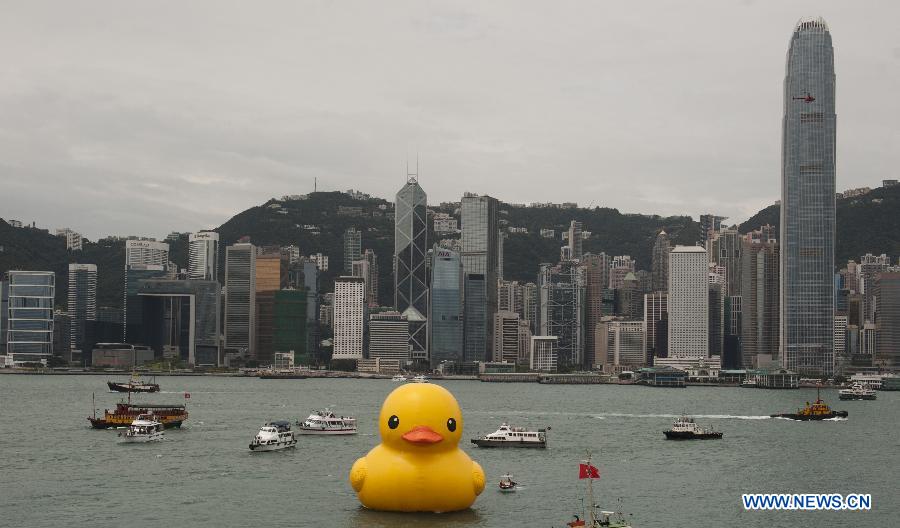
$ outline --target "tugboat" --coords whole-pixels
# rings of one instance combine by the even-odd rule
[[[127,431],[123,433],[119,433],[122,443],[144,443],[154,441],[160,441],[164,440],[163,424],[156,420],[152,414],[140,414],[129,426]]]
[[[815,421],[848,416],[848,411],[833,411],[820,397],[819,390],[817,387],[817,399],[811,406],[808,401],[803,409],[798,409],[797,413],[786,413],[772,414],[771,418],[783,418],[802,421]]]
[[[163,405],[131,404],[130,392],[128,402],[124,401],[117,403],[114,410],[107,409],[101,417],[97,417],[96,406],[92,416],[87,417],[94,429],[101,429],[127,427],[140,415],[152,414],[165,428],[180,427],[189,416],[185,405]]]
[[[470,441],[478,447],[509,447],[532,448],[547,448],[547,438],[546,433],[551,428],[541,429],[534,431],[528,431],[524,428],[518,427],[512,427],[504,422],[497,431],[479,438]]]
[[[295,447],[297,443],[295,436],[288,421],[274,421],[266,424],[261,428],[249,445],[250,451],[275,451]]]
[[[109,381],[107,381],[108,388],[112,392],[130,392],[151,393],[160,392],[160,386],[154,382],[144,382],[133,371],[130,380],[126,383],[120,383]]]
[[[705,428],[702,428],[690,417],[683,415],[675,420],[671,429],[664,431],[665,436],[667,440],[716,439],[721,439],[724,433]]]
[[[875,400],[877,396],[876,391],[860,383],[854,383],[851,388],[843,389],[839,390],[839,400]]]
[[[348,435],[357,434],[356,418],[342,416],[338,417],[328,409],[321,411],[314,411],[302,422],[297,422],[299,434],[322,435]]]
[[[512,474],[504,474],[499,482],[499,490],[504,493],[515,492],[519,484],[512,480]]]
[[[569,528],[577,528],[581,527],[590,528],[632,528],[622,512],[600,510],[598,505],[594,501],[592,481],[599,478],[599,469],[595,467],[591,464],[591,455],[589,454],[587,460],[582,461],[579,467],[579,479],[588,479],[586,496],[582,503],[584,506],[586,500],[589,508],[586,512],[582,511],[582,516],[574,515],[574,519],[566,524]]]

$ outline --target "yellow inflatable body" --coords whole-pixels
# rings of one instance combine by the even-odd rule
[[[362,504],[371,509],[388,511],[423,512],[446,512],[469,508],[484,488],[485,478],[482,468],[457,446],[463,431],[463,419],[457,401],[449,391],[438,385],[410,383],[396,389],[386,398],[379,415],[379,429],[382,442],[366,455],[355,462],[350,472],[350,482]]]

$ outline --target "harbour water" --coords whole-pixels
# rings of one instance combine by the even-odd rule
[[[135,396],[149,403],[183,403],[187,391],[190,417],[181,430],[167,430],[165,442],[140,445],[119,445],[116,431],[90,430],[87,420],[93,392],[100,413],[123,396],[106,392],[105,376],[0,376],[0,526],[56,527],[63,526],[155,526],[240,527],[273,525],[307,527],[561,527],[582,509],[583,482],[577,479],[578,462],[590,449],[602,476],[594,487],[601,507],[627,511],[635,528],[695,526],[808,527],[850,526],[887,527],[900,525],[900,496],[896,479],[900,465],[900,392],[880,392],[875,402],[839,402],[836,390],[823,390],[822,397],[833,407],[851,412],[846,421],[800,422],[767,418],[770,413],[792,410],[815,398],[815,389],[782,391],[730,388],[662,389],[597,385],[494,384],[471,381],[441,382],[456,395],[464,412],[464,449],[485,468],[489,484],[470,511],[452,514],[402,515],[362,510],[346,478],[352,462],[379,442],[376,419],[383,398],[398,385],[390,380],[320,379],[288,380],[206,377],[158,377],[163,393]],[[358,418],[360,435],[345,437],[301,437],[296,450],[252,454],[246,446],[261,424],[268,420],[305,418],[310,410],[323,407]],[[741,493],[872,493],[872,511],[761,512],[743,511]],[[468,443],[470,437],[495,430],[502,420],[527,427],[551,427],[548,450],[479,449]],[[681,412],[691,413],[701,423],[725,432],[723,441],[665,442],[662,432]],[[497,480],[509,471],[523,487],[515,494],[498,493]]]

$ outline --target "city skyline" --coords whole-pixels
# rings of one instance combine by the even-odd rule
[[[400,13],[386,10],[357,18],[332,37],[319,33],[338,17],[335,6],[285,13],[291,31],[274,20],[269,44],[254,38],[255,25],[238,34],[201,33],[199,50],[186,51],[188,30],[206,10],[181,10],[171,26],[171,47],[156,49],[147,30],[170,11],[123,7],[122,24],[109,29],[65,22],[89,15],[61,6],[46,14],[20,9],[2,22],[0,55],[8,65],[0,97],[8,140],[0,149],[0,172],[12,176],[11,191],[0,204],[4,216],[58,227],[78,216],[85,223],[73,226],[92,240],[107,234],[160,236],[169,231],[194,231],[218,226],[231,215],[279,195],[309,192],[316,177],[319,190],[359,189],[374,195],[401,185],[405,161],[420,152],[422,180],[435,202],[457,199],[465,190],[502,197],[511,202],[571,200],[645,214],[691,214],[710,210],[738,221],[778,198],[778,129],[785,33],[804,14],[819,14],[832,21],[840,43],[835,52],[842,78],[837,188],[862,187],[896,175],[887,172],[900,161],[890,139],[900,106],[878,93],[896,91],[900,53],[889,24],[899,7],[887,2],[863,11],[841,3],[817,2],[792,5],[707,4],[624,8],[591,5],[547,17],[530,6],[456,6],[437,11],[418,5]],[[354,42],[381,38],[389,30],[397,36],[358,58]],[[545,41],[529,42],[540,16],[559,52],[551,55]],[[303,39],[321,37],[323,43],[348,42],[350,46],[306,49]],[[288,59],[284,72],[265,60],[247,59],[261,53]],[[650,15],[671,21],[650,33],[643,22]],[[59,183],[79,181],[64,197],[51,192]],[[243,54],[220,54],[221,46],[244,46]],[[477,57],[487,38],[498,47]],[[421,70],[410,81],[402,65]],[[616,192],[623,178],[629,180],[629,192]],[[401,66],[384,68],[382,54]],[[551,176],[558,184],[547,190],[543,180]],[[502,190],[513,177],[519,184],[508,192]],[[47,218],[34,218],[34,210],[47,211]],[[285,81],[273,90],[272,76]]]

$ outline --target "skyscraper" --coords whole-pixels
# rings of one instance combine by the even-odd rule
[[[225,347],[241,351],[255,358],[256,334],[256,261],[257,248],[252,244],[248,243],[239,243],[226,247],[225,292]]]
[[[493,357],[493,362],[501,362],[516,363],[520,357],[519,346],[519,314],[506,310],[501,310],[494,314]]]
[[[159,242],[152,240],[146,240],[128,239],[125,244],[126,257],[125,262],[126,267],[132,265],[151,265],[168,266],[169,243]]]
[[[669,253],[671,250],[671,246],[668,235],[665,231],[660,231],[655,240],[652,252],[652,269],[651,273],[652,291],[666,291],[668,284],[668,267]]]
[[[635,262],[629,255],[623,255],[619,256],[615,256],[610,264],[608,289],[614,290],[620,288],[627,274],[635,272]]]
[[[741,260],[741,293],[742,313],[741,317],[742,355],[742,366],[748,369],[760,364],[765,364],[778,357],[779,293],[779,248],[776,240],[755,236],[751,233],[744,237]]]
[[[407,183],[396,193],[395,209],[395,224],[394,237],[395,241],[394,258],[394,303],[396,310],[402,313],[412,306],[423,316],[427,316],[428,312],[427,301],[428,289],[426,269],[427,237],[427,195],[418,183],[415,175],[408,175]]]
[[[708,264],[706,250],[699,246],[676,246],[670,254],[669,268],[668,333],[669,358],[692,358],[699,359],[709,357],[709,346],[708,337],[709,331]]]
[[[287,268],[289,260],[289,254],[276,246],[266,248],[256,256],[256,279],[255,283],[256,293],[255,297],[256,307],[256,338],[255,357],[260,363],[265,365],[272,364],[275,351],[273,347],[275,328],[275,293],[287,286]]]
[[[900,270],[893,268],[898,271],[883,272],[876,277],[875,286],[878,306],[877,315],[877,340],[875,361],[880,366],[897,369],[900,365]]]
[[[492,336],[489,327],[488,320],[493,318],[487,314],[488,304],[488,288],[483,274],[473,273],[465,273],[464,278],[464,308],[463,312],[464,320],[464,361],[486,361],[490,359],[489,355],[491,346],[488,342]]]
[[[434,366],[445,360],[459,362],[463,360],[463,277],[462,266],[459,254],[453,251],[435,246],[432,269],[430,296],[429,325],[429,345],[432,364]]]
[[[202,231],[189,234],[189,259],[188,278],[195,280],[218,280],[217,267],[218,269],[219,245],[219,234],[212,231]]]
[[[350,227],[343,233],[343,270],[346,275],[352,275],[352,263],[360,258],[361,254],[361,232],[354,227]]]
[[[644,295],[644,317],[643,321],[645,338],[644,336],[645,348],[648,364],[652,364],[653,359],[657,357],[667,357],[668,353],[668,349],[663,349],[662,345],[667,342],[667,339],[660,339],[660,332],[667,331],[668,307],[668,294],[663,291],[658,291]],[[663,325],[659,323],[666,321]]]
[[[582,269],[575,261],[566,261],[556,265],[542,264],[540,269],[538,286],[539,296],[538,334],[544,336],[557,336],[557,365],[565,369],[582,367],[584,359],[584,305],[585,289]]]
[[[29,362],[38,362],[48,359],[53,353],[53,307],[55,291],[55,273],[51,271],[19,271],[9,270],[7,274],[7,284],[5,288],[7,312],[3,329],[6,333],[7,354],[14,363]]]
[[[363,254],[363,258],[367,263],[367,270],[366,283],[367,293],[366,291],[367,302],[369,306],[378,306],[379,302],[379,271],[376,253],[371,249],[366,249]]]
[[[740,265],[741,253],[741,236],[736,227],[727,227],[712,233],[706,244],[710,263],[724,267],[724,292],[726,296],[740,295],[741,289]]]
[[[497,281],[500,276],[499,267],[500,245],[499,232],[499,203],[495,198],[467,193],[461,199],[461,255],[464,273],[468,275],[477,275],[481,278],[474,278],[471,284],[466,280],[465,312],[467,325],[471,322],[471,329],[467,326],[465,339],[468,361],[483,361],[491,359],[493,314],[497,309]],[[484,294],[469,298],[468,293],[471,286],[474,292],[484,287]],[[476,350],[483,350],[482,357],[468,357],[469,352],[474,354]],[[474,340],[484,340],[484,345],[477,345]],[[479,288],[476,284],[479,280],[483,283]],[[469,311],[474,311],[473,316],[469,317]],[[477,306],[473,303],[483,303],[483,306]],[[479,328],[483,324],[484,328],[483,333]],[[479,322],[484,318],[484,323]]]
[[[831,35],[824,19],[800,19],[793,32],[788,50],[784,88],[784,110],[782,156],[782,185],[780,229],[781,255],[781,319],[780,338],[783,363],[786,368],[807,376],[831,375],[833,366],[833,285],[835,230],[835,136],[836,132],[834,60]]]
[[[85,352],[83,348],[85,335],[85,329],[88,321],[96,321],[97,317],[96,303],[97,289],[97,266],[93,264],[83,264],[71,263],[68,267],[68,307],[67,311],[70,318],[69,337],[70,348],[76,349]]]

